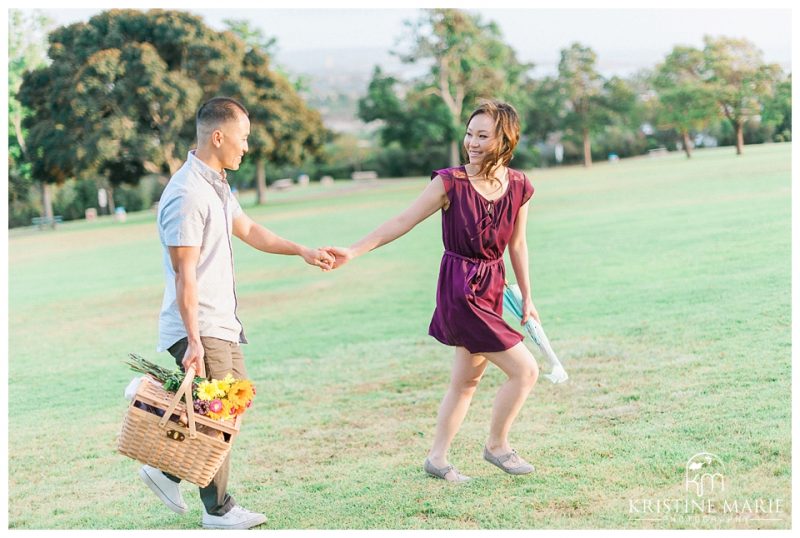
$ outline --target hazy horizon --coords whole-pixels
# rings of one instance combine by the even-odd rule
[[[745,38],[753,42],[764,54],[764,61],[780,64],[785,71],[791,71],[791,9],[611,9],[464,9],[469,12],[479,14],[483,20],[497,22],[506,43],[516,50],[518,59],[535,64],[534,76],[554,74],[559,60],[560,50],[577,41],[592,48],[598,54],[598,70],[607,75],[628,75],[640,69],[651,67],[663,59],[673,46],[680,44],[701,48],[704,35]],[[177,7],[202,17],[211,28],[223,29],[223,19],[246,19],[266,35],[277,38],[277,61],[291,68],[298,57],[313,60],[314,51],[334,58],[337,51],[356,50],[390,51],[398,49],[398,40],[405,35],[404,20],[416,20],[420,9],[278,9],[214,9]],[[87,20],[102,9],[48,9],[40,9],[60,25]]]

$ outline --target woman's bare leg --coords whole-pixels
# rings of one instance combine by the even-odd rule
[[[512,450],[508,440],[509,430],[538,378],[539,371],[537,363],[528,349],[521,342],[508,350],[501,352],[484,354],[486,358],[501,369],[509,377],[499,389],[494,401],[489,437],[486,444],[489,451],[495,455],[506,454]]]
[[[450,384],[446,393],[440,405],[437,418],[437,426],[433,445],[429,452],[428,457],[433,465],[440,468],[448,465],[447,452],[467,413],[472,397],[488,363],[484,356],[470,354],[464,347],[457,347],[452,368]],[[457,477],[452,470],[445,478],[451,480]]]

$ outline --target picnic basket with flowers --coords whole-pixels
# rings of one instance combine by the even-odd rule
[[[224,461],[239,430],[242,414],[251,406],[256,390],[249,380],[233,378],[230,374],[221,380],[196,377],[193,367],[184,374],[179,370],[172,371],[150,362],[132,353],[127,364],[134,370],[147,375],[131,382],[134,386],[138,382],[125,416],[118,440],[118,451],[127,456],[202,487],[208,485]]]

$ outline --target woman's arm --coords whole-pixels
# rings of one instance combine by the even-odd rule
[[[437,175],[414,202],[401,213],[383,223],[372,232],[348,248],[328,247],[328,251],[336,257],[334,268],[340,267],[349,260],[389,243],[405,234],[414,228],[417,224],[448,204],[446,192],[442,178]]]
[[[531,316],[538,322],[541,321],[531,298],[531,290],[529,272],[529,262],[526,232],[528,209],[528,201],[519,210],[517,216],[511,238],[509,244],[509,254],[512,265],[521,294],[523,298],[523,316],[521,322],[524,325]]]

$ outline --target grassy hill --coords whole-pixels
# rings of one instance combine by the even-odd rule
[[[239,309],[250,344],[243,349],[259,393],[233,450],[231,492],[243,506],[268,513],[266,528],[517,528],[791,528],[791,195],[791,144],[749,146],[739,158],[730,147],[697,151],[690,161],[680,154],[529,172],[535,187],[528,230],[533,297],[553,345],[572,378],[565,386],[539,382],[512,429],[511,442],[538,470],[525,478],[507,476],[481,460],[494,393],[505,377],[496,367],[487,370],[450,457],[474,481],[458,488],[426,477],[420,468],[432,440],[436,410],[448,382],[452,351],[427,336],[442,248],[438,214],[404,237],[328,275],[304,265],[299,258],[266,255],[235,243]],[[165,509],[136,477],[137,463],[115,453],[115,438],[127,405],[121,392],[133,375],[121,362],[132,351],[169,366],[172,358],[155,352],[163,279],[154,213],[130,214],[127,222],[67,223],[55,232],[20,231],[9,236],[9,527],[14,528],[199,528],[201,507],[195,486],[183,484],[191,512],[182,518]],[[245,208],[255,219],[285,237],[314,246],[351,243],[414,200],[427,179],[384,181],[368,189],[310,187],[275,195],[267,206]],[[699,501],[718,503],[714,514],[690,504],[665,513],[655,502],[699,500],[683,488],[687,459],[706,450],[725,462],[725,489]],[[782,499],[781,509],[771,514],[723,511],[724,501],[754,508],[756,499]]]

